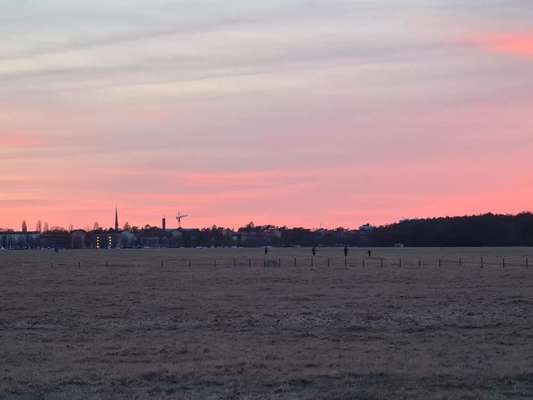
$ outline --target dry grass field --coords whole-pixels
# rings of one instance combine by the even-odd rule
[[[370,259],[364,249],[352,249],[346,266],[340,249],[321,249],[312,263],[309,249],[271,249],[265,262],[262,249],[212,249],[63,251],[0,252],[0,399],[447,399],[533,399],[533,265],[526,269],[526,260],[533,262],[533,248],[425,249],[374,249]]]

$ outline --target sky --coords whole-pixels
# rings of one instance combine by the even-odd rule
[[[199,0],[0,0],[0,227],[18,229],[24,218],[31,229],[39,219],[55,226],[92,227],[95,220],[105,227],[113,225],[115,205],[119,207],[120,223],[159,225],[164,215],[172,227],[177,209],[190,215],[183,225],[238,227],[248,223],[311,227],[356,227],[364,223],[383,224],[407,218],[486,213],[514,213],[533,209],[533,3],[529,0]]]

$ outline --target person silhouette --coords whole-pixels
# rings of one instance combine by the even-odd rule
[[[371,257],[372,255],[372,251],[370,250],[368,250],[368,257]]]
[[[268,253],[268,248],[269,247],[265,246],[264,251],[265,257]]]
[[[316,247],[313,247],[312,249],[312,253],[313,257],[316,256]]]

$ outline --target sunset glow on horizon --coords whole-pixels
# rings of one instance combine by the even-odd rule
[[[113,225],[115,204],[119,209],[121,223],[159,225],[164,216],[173,227],[178,209],[190,215],[183,225],[240,227],[250,222],[315,228],[390,223],[406,218],[533,211],[533,5],[517,0],[432,1],[358,0],[237,0],[229,3],[216,0],[97,0],[89,2],[58,0],[0,1],[0,228],[19,229],[24,219],[32,230],[39,219],[53,226],[92,227],[95,221],[106,228]]]

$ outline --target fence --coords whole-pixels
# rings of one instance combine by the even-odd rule
[[[37,264],[49,264],[51,268],[65,266],[80,268],[97,267],[115,268],[148,267],[175,268],[212,268],[216,269],[229,268],[335,268],[370,268],[374,269],[391,268],[408,268],[412,269],[433,268],[510,268],[530,268],[530,257],[516,258],[496,257],[489,258],[483,257],[477,259],[460,257],[456,258],[440,258],[376,257],[294,257],[284,256],[282,257],[254,257],[212,258],[205,257],[187,258],[169,258],[150,260],[119,260],[112,258],[105,260],[83,259],[73,261],[52,258],[48,261],[23,262],[19,265],[27,267]]]

